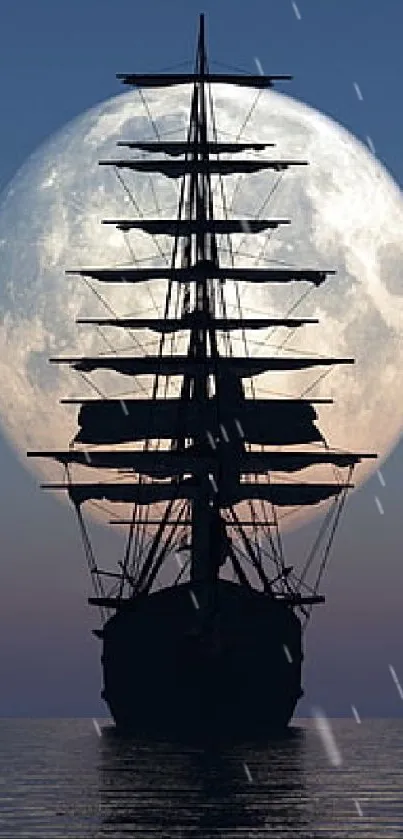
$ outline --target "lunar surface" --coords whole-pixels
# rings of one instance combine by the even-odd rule
[[[310,165],[279,173],[225,177],[226,205],[233,217],[288,217],[293,223],[268,235],[241,233],[233,238],[236,263],[337,269],[320,288],[295,282],[281,286],[240,284],[243,315],[307,316],[321,322],[291,331],[250,332],[250,354],[299,353],[354,357],[356,364],[294,373],[270,373],[256,378],[257,393],[334,398],[334,404],[318,406],[318,424],[329,446],[356,451],[376,451],[382,460],[399,439],[402,424],[403,316],[403,204],[400,190],[369,150],[335,122],[287,96],[271,91],[261,94],[246,126],[244,121],[255,99],[255,92],[222,86],[213,91],[219,139],[276,143],[262,155],[307,160]],[[61,475],[58,467],[44,461],[26,461],[26,449],[65,449],[77,431],[77,407],[59,404],[62,397],[143,394],[148,382],[99,371],[86,378],[64,366],[49,365],[50,356],[92,355],[117,349],[133,352],[150,352],[155,344],[152,332],[128,334],[120,330],[76,325],[75,318],[116,315],[162,316],[166,282],[136,285],[107,285],[64,274],[66,269],[84,266],[112,266],[144,260],[141,264],[165,264],[173,240],[163,237],[152,240],[140,231],[125,234],[111,226],[100,225],[103,218],[174,216],[179,184],[160,175],[151,177],[124,171],[120,181],[112,168],[98,167],[98,160],[122,157],[129,152],[115,147],[117,141],[156,138],[142,99],[135,90],[98,105],[71,122],[32,155],[11,182],[0,203],[0,295],[0,411],[3,428],[23,462],[49,478]],[[187,123],[191,88],[146,92],[147,102],[160,138],[184,139]],[[361,483],[380,462],[366,461],[356,470],[355,479]],[[234,285],[227,282],[229,314],[238,314]],[[227,241],[221,240],[221,264],[230,264]],[[217,215],[224,211],[218,184],[215,192]],[[237,332],[234,352],[244,350]],[[315,478],[327,480],[324,469]],[[175,349],[184,349],[180,338]]]

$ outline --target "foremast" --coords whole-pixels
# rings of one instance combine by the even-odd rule
[[[169,159],[122,159],[100,162],[120,170],[156,172],[182,180],[177,219],[127,219],[105,220],[126,232],[134,229],[173,236],[171,263],[165,268],[83,268],[75,273],[104,282],[143,282],[164,277],[169,280],[163,319],[118,318],[86,319],[87,323],[131,329],[152,329],[161,335],[158,356],[108,356],[56,359],[86,373],[105,368],[127,376],[155,375],[151,400],[69,400],[80,402],[80,429],[74,443],[94,446],[143,441],[143,449],[71,449],[65,452],[29,453],[54,458],[66,466],[68,481],[49,487],[67,490],[81,518],[81,505],[92,498],[133,503],[128,544],[115,596],[105,596],[101,583],[93,601],[102,607],[119,608],[125,586],[133,594],[149,591],[169,550],[174,546],[178,528],[190,525],[190,577],[193,582],[214,584],[224,561],[229,558],[240,583],[250,585],[228,528],[235,532],[267,595],[279,597],[301,608],[324,599],[315,594],[302,596],[282,558],[275,507],[316,503],[329,498],[344,499],[350,480],[323,485],[256,480],[277,471],[291,473],[322,462],[350,470],[365,455],[329,451],[268,451],[266,447],[317,443],[323,438],[313,422],[316,417],[312,400],[246,400],[242,380],[266,371],[298,369],[349,362],[353,359],[234,356],[230,340],[231,331],[282,325],[294,329],[310,321],[306,318],[228,318],[222,287],[227,279],[255,282],[307,281],[319,285],[332,270],[242,267],[220,265],[217,234],[257,233],[289,223],[288,219],[247,220],[215,217],[211,176],[267,170],[281,171],[307,162],[280,159],[256,160],[222,159],[222,154],[235,154],[249,149],[264,150],[266,143],[220,143],[208,122],[207,91],[211,83],[228,83],[259,88],[270,87],[274,81],[292,78],[287,76],[243,76],[209,73],[205,49],[204,18],[201,14],[195,68],[193,74],[122,75],[123,83],[148,88],[193,82],[189,129],[186,142],[129,142],[120,144],[145,152],[165,153]],[[130,572],[130,554],[135,526],[151,524],[150,510],[155,503],[167,504],[146,550],[144,563],[135,580]],[[102,469],[124,469],[139,476],[137,482],[75,483],[69,470],[74,463]],[[272,548],[275,576],[265,568],[259,546],[249,538],[247,528],[262,526]],[[189,329],[187,355],[170,355],[164,352],[166,335]],[[179,399],[168,398],[166,384],[173,375],[182,378]],[[169,317],[174,285],[181,294],[181,316]],[[249,506],[250,520],[242,523],[234,507],[242,501]],[[151,440],[168,441],[169,448],[152,447]],[[164,399],[159,398],[159,380],[164,379]],[[91,558],[93,577],[102,573]],[[180,498],[186,502],[179,515],[176,505]],[[270,532],[277,527],[277,544]],[[225,336],[220,350],[217,335]],[[256,515],[255,502],[260,506],[260,518]]]

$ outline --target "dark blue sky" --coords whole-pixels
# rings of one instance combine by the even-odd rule
[[[194,0],[149,0],[145,3],[104,0],[70,0],[64,5],[47,0],[23,1],[2,9],[0,32],[0,96],[2,115],[0,170],[0,190],[5,186],[25,159],[43,140],[76,115],[120,91],[115,72],[157,71],[193,58],[198,13],[205,10],[210,59],[255,72],[255,56],[267,72],[290,72],[297,78],[286,91],[333,117],[359,137],[371,136],[379,157],[399,183],[403,183],[403,110],[401,106],[403,3],[399,0],[352,0],[296,0],[302,19],[298,20],[289,0],[206,0],[202,7]],[[99,714],[99,647],[88,631],[98,622],[84,602],[88,589],[81,546],[69,509],[42,495],[34,479],[26,473],[5,441],[0,438],[1,483],[0,488],[1,554],[0,667],[1,673],[0,714]],[[307,712],[311,704],[322,704],[330,714],[348,713],[352,702],[363,715],[401,714],[403,706],[387,669],[391,663],[403,679],[402,627],[403,567],[401,548],[403,449],[400,445],[382,468],[384,489],[375,475],[349,502],[325,588],[330,602],[318,614],[309,634],[305,680],[307,700],[300,710]],[[379,515],[373,496],[380,495],[386,514]],[[113,537],[100,530],[104,551]],[[359,83],[364,99],[359,102],[352,82]]]

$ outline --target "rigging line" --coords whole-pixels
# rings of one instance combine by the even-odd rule
[[[166,66],[156,71],[159,75],[160,72],[162,74],[178,68],[187,66],[188,67],[192,65],[192,63],[190,60],[186,60],[169,66]]]
[[[141,552],[143,548],[146,536],[146,529],[147,523],[150,513],[150,507],[147,505],[145,517],[146,522],[141,531],[138,525],[136,529],[136,518],[139,507],[138,501],[133,505],[132,520],[130,525],[125,558],[125,568],[131,561],[132,566],[138,566]],[[164,317],[167,317],[167,301],[169,306],[169,299],[171,294],[172,282],[170,278],[168,287]],[[154,379],[152,398],[152,402],[157,395],[158,383],[158,373]],[[159,342],[159,355],[162,354],[163,345],[165,337],[164,332]],[[145,439],[142,450],[147,451],[150,445],[150,439]],[[172,250],[172,265],[174,264],[176,251],[177,241],[176,241]],[[140,475],[139,484],[143,483],[144,477]],[[130,554],[131,546],[133,547],[131,559]],[[135,530],[134,540],[133,544],[133,534]],[[151,405],[150,407],[150,417],[151,415]]]
[[[276,585],[283,591],[294,592],[289,582],[289,577],[285,575],[285,566],[281,568],[277,565],[277,576]],[[265,558],[269,560],[272,564],[276,565],[273,555],[262,547],[262,551]],[[270,582],[273,584],[273,581]]]
[[[257,106],[263,91],[263,89],[259,89],[243,123],[242,123],[241,127],[236,135],[236,141],[239,141],[251,117]]]
[[[145,514],[145,525],[143,528],[142,535],[138,534],[137,544],[134,549],[136,557],[139,557],[144,545],[146,531],[146,527],[150,514],[150,506],[147,506]],[[178,315],[181,290],[179,282],[176,285],[176,300],[174,312],[175,319]],[[165,400],[168,396],[168,392],[171,377],[167,376],[164,383],[164,392],[163,396]],[[171,356],[173,355],[175,339],[176,339],[176,333],[171,333],[171,345],[170,350]],[[161,438],[158,438],[156,447],[159,451],[161,444]],[[145,441],[144,450],[148,450],[149,446],[149,441]]]
[[[229,548],[229,556],[236,575],[240,583],[244,586],[252,590],[253,588],[248,577],[243,569],[242,564],[240,561],[232,544],[231,544]]]
[[[112,518],[119,519],[121,516],[117,513],[110,510],[104,505],[94,501],[89,500],[91,501],[88,502],[91,507],[101,510],[103,513]]]
[[[153,128],[157,140],[161,141],[161,135],[158,128],[157,124],[152,115],[150,108],[141,88],[139,88],[138,92],[149,119]],[[154,200],[156,208],[158,215],[161,215],[161,208],[159,204],[158,197],[155,188],[153,180],[150,173],[148,177],[150,182],[151,190]]]
[[[263,90],[261,89],[257,93],[253,102],[238,132],[234,135],[235,139],[235,143],[239,141],[255,109],[262,94]],[[243,181],[242,175],[239,175],[236,182],[232,197],[231,208],[233,207],[235,198],[238,191]]]
[[[297,331],[299,327],[293,327],[287,331],[287,334],[282,342],[278,345],[273,345],[269,344],[264,340],[261,342],[254,342],[259,345],[268,347],[272,346],[276,350],[279,352],[284,349],[285,346]],[[286,348],[286,351],[293,351],[295,350],[290,349]],[[304,351],[295,351],[296,352],[306,352]]]
[[[329,368],[319,375],[309,387],[308,387],[301,393],[299,398],[301,398],[308,394],[310,391],[314,389],[314,387],[328,375],[332,372],[334,368],[331,365]]]
[[[149,592],[158,575],[164,561],[177,551],[180,543],[180,533],[175,537],[175,532],[181,527],[181,523],[179,521],[172,529],[170,533],[167,537],[163,546],[157,558],[152,570],[146,583],[147,588],[145,590]]]
[[[118,317],[117,312],[113,308],[104,298],[92,285],[86,277],[82,276],[81,278],[88,287],[92,292],[99,300],[102,304],[113,317],[116,318]],[[142,348],[141,343],[133,331],[129,329],[127,331],[131,336],[135,344],[139,346],[141,350]]]
[[[94,384],[88,376],[80,371],[77,371],[83,380],[92,388],[103,398],[107,398],[106,396],[99,387]]]
[[[117,314],[116,312],[104,298],[101,294],[91,283],[87,277],[81,275],[81,279],[107,310],[116,318]]]
[[[266,197],[262,203],[257,211],[256,216],[258,218],[264,210],[265,210],[274,194],[277,190],[285,174],[284,170],[277,175],[277,179],[269,191]]]
[[[304,292],[302,293],[296,302],[291,305],[284,315],[284,319],[290,318],[289,317],[309,295],[313,293],[313,288],[309,288]],[[281,327],[277,326],[269,330],[265,340],[264,339],[263,344],[273,337],[278,331]],[[330,372],[327,369],[326,373]]]
[[[341,498],[336,516],[331,530],[322,561],[320,565],[314,588],[314,594],[317,593],[319,585],[327,564],[331,547],[333,542],[336,530],[339,520],[347,499],[348,489],[347,487],[343,493]],[[303,626],[304,631],[312,612],[312,606],[307,610],[308,614]]]
[[[217,133],[217,129],[211,85],[208,85],[208,92],[210,116],[211,120],[213,136],[214,141],[217,142],[218,137]],[[227,318],[227,312],[226,301],[224,291],[224,284],[220,281],[218,285],[221,309],[225,318]],[[222,174],[219,177],[219,185],[224,212],[227,213],[226,206],[226,197]],[[232,354],[232,345],[230,335],[226,334],[224,338],[224,344],[227,354],[231,356]],[[211,182],[209,182],[209,197],[210,211],[213,218],[214,216],[214,190],[211,190]],[[226,238],[231,242],[230,236]],[[219,159],[219,155],[217,153],[217,159]]]
[[[145,582],[154,561],[155,556],[168,519],[172,510],[174,503],[178,498],[172,498],[167,505],[164,514],[162,515],[160,523],[154,536],[150,548],[142,566],[137,583],[137,591],[139,591]]]
[[[136,577],[136,585],[140,572],[140,559],[146,536],[146,523],[143,527],[137,523],[137,514],[143,521],[143,517],[148,522],[149,514],[149,508],[147,504],[146,509],[146,513],[144,517],[142,513],[144,506],[137,502],[133,503],[132,515],[127,543],[129,543],[132,533],[134,533],[134,539],[131,552],[131,557],[129,551],[126,568],[130,568],[131,575]],[[140,483],[145,479],[140,475]]]
[[[309,594],[313,594],[314,588],[305,582],[301,586],[305,591],[305,592]],[[295,581],[295,586],[299,585],[299,579],[297,574],[293,571],[291,571],[289,576]]]
[[[115,165],[113,168],[114,172],[121,185],[135,208],[137,213],[138,213],[139,217],[144,217],[144,213],[143,213],[137,200],[125,182],[124,179],[119,170]]]
[[[249,564],[253,568],[256,574],[256,567],[255,562],[253,562],[251,558],[245,550],[237,544],[238,545],[234,545],[233,542],[231,546],[233,551],[237,556],[239,561],[243,561]]]
[[[161,141],[161,135],[156,122],[152,114],[147,101],[145,97],[141,88],[138,88],[137,90],[141,99],[144,108],[146,112],[153,129],[153,131],[157,139],[157,140]]]
[[[258,520],[256,514],[255,508],[252,501],[249,499],[249,507],[253,524],[253,528],[254,548],[258,556],[260,564],[263,566],[263,557],[261,544],[258,535]]]
[[[260,89],[257,93],[253,102],[239,130],[235,135],[235,142],[239,141],[255,109],[264,89]],[[239,175],[233,193],[231,207],[233,207],[235,197],[238,191],[243,180],[242,175]]]
[[[177,515],[177,522],[179,529],[187,526],[183,523],[187,520],[191,518],[190,507],[189,501],[185,500],[182,506]],[[177,551],[183,540],[184,534],[179,532],[170,547],[170,551]],[[179,520],[184,517],[183,521]],[[190,563],[190,557],[188,561]]]
[[[256,556],[238,518],[238,517],[232,505],[229,511],[232,516],[233,520],[236,524],[242,541],[244,546],[244,549],[248,554],[259,577],[259,578],[263,585],[264,589],[267,593],[271,592],[270,584],[260,558],[260,561]]]
[[[148,504],[146,507],[146,513],[145,517],[141,515],[141,511],[144,505],[139,504],[136,500],[133,506],[132,515],[127,541],[124,561],[122,564],[122,570],[126,575],[129,568],[132,576],[138,577],[139,571],[139,563],[142,550],[146,536],[146,526],[150,511]],[[136,521],[137,513],[140,514],[141,519],[146,518],[145,526],[141,527]],[[144,483],[144,476],[140,475],[138,481],[139,485]],[[147,450],[147,445],[142,448]]]
[[[91,545],[81,512],[78,507],[76,510],[80,529],[88,566],[90,573],[93,587],[97,596],[101,597],[105,597],[105,592],[102,585],[95,560],[93,554]],[[106,614],[103,606],[99,606],[102,621],[106,620]]]
[[[229,213],[222,174],[219,177],[219,183],[224,215],[225,218],[229,219]],[[234,282],[237,306],[239,317],[242,318],[242,310],[238,282]],[[228,244],[228,249],[230,256],[231,267],[235,265],[234,252],[233,250],[231,237],[228,233],[226,237]],[[212,114],[213,136],[217,136],[216,124],[215,122],[213,102],[211,94],[209,90],[209,99],[210,109]],[[246,331],[244,327],[242,329],[242,339],[246,356],[249,356],[249,352],[246,337]],[[252,396],[255,396],[254,383],[251,376],[250,381]],[[232,349],[232,343],[230,340],[230,345]],[[212,195],[210,200],[213,200]]]
[[[298,579],[299,585],[304,585],[307,575],[312,564],[316,557],[320,545],[332,520],[333,516],[335,516],[338,503],[338,499],[335,499],[327,512],[314,542],[308,555],[301,573]]]
[[[104,597],[105,593],[102,581],[100,577],[91,543],[82,514],[80,505],[76,503],[71,495],[71,489],[72,481],[69,467],[65,466],[65,474],[69,488],[69,495],[75,509],[81,533],[84,549],[92,583],[96,594]],[[103,622],[105,619],[105,611],[101,605],[100,613]]]
[[[299,505],[290,510],[282,514],[278,515],[278,518],[281,523],[284,519],[289,518],[299,513],[303,510],[305,509],[304,505]]]
[[[263,89],[260,89],[257,94],[239,130],[236,134],[225,132],[220,132],[229,136],[234,137],[234,141],[237,142],[239,141],[258,103],[259,99],[263,92]],[[234,205],[235,199],[243,182],[244,179],[242,175],[239,175],[236,182],[232,195],[231,206],[231,211]]]
[[[141,208],[137,200],[132,192],[126,183],[119,169],[115,165],[114,170],[115,174],[136,210],[140,218],[144,218],[144,213]],[[161,258],[168,264],[168,260],[166,255],[158,239],[153,238],[153,243]],[[133,261],[138,262],[136,259]]]
[[[190,187],[186,194],[186,176],[182,177],[178,208],[178,219],[180,219],[184,210],[187,212],[191,211],[192,203],[194,200],[195,180],[191,179]],[[185,154],[186,161],[190,154],[190,145],[191,141],[195,142],[194,132],[195,118],[197,119],[197,111],[199,102],[197,88],[194,86],[191,104],[190,117],[187,134],[187,141],[188,147]],[[173,281],[170,275],[165,301],[164,318],[167,318],[172,301],[172,295]],[[172,249],[171,266],[174,266],[177,258],[179,247],[179,236],[176,235]],[[189,261],[190,255],[191,237],[188,237],[189,241],[183,246],[182,261]],[[158,373],[155,377],[152,398],[155,398],[158,388],[159,378]],[[162,333],[159,344],[159,355],[161,355],[166,338],[165,333]],[[188,254],[186,249],[190,250]]]
[[[243,318],[243,314],[239,289],[239,282],[234,282],[238,314],[241,319]],[[269,527],[268,520],[268,515],[262,499],[260,499],[260,507],[264,522],[268,528]],[[242,338],[244,346],[245,354],[248,358],[249,354],[249,348],[246,336],[246,331],[244,327],[242,330]],[[276,548],[275,550],[274,541],[271,533],[269,529],[269,539],[274,555],[276,564],[278,558]],[[250,383],[251,394],[253,398],[256,398],[256,390],[253,378],[251,376]],[[232,250],[232,244],[230,240],[231,261],[234,265],[234,256]],[[252,504],[249,500],[249,507],[251,508]]]
[[[173,583],[174,586],[178,585],[181,578],[185,574],[189,567],[191,562],[190,558],[186,559],[184,563],[180,569]]]
[[[147,525],[150,515],[150,505],[146,505],[144,514],[144,505],[136,503],[133,509],[133,521],[135,521],[138,512],[140,520],[146,521],[144,525],[136,525],[133,549],[130,561],[130,567],[133,574],[135,573],[137,582],[141,569],[141,558],[145,545],[147,533]]]
[[[126,352],[127,350],[131,350],[136,347],[136,343],[131,343],[117,348],[113,347],[111,350],[102,352],[99,353],[100,357],[108,357],[119,352]],[[142,342],[141,341],[140,345],[143,350],[145,346],[152,347],[153,345],[152,339],[148,341]],[[147,356],[149,354],[144,352],[143,351],[143,355]]]
[[[139,576],[141,572],[140,565],[140,560],[143,550],[145,550],[145,543],[147,532],[147,524],[151,511],[151,506],[147,505],[145,508],[145,514],[140,516],[144,522],[143,526],[137,525],[131,559],[128,560],[128,565],[130,562],[132,568],[137,568],[136,572]],[[137,512],[141,512],[143,505],[139,505],[137,501],[133,509],[132,523],[134,527]],[[143,450],[148,450],[149,441],[144,441],[148,444],[143,446]],[[141,475],[139,482],[141,483],[144,479]],[[172,504],[169,509],[169,515],[172,510]],[[165,511],[163,518],[166,518],[166,513]]]
[[[107,346],[112,353],[116,353],[118,351],[105,335],[103,331],[102,330],[102,326],[100,325],[96,325],[95,328],[101,338]],[[131,345],[131,347],[129,348],[131,348],[135,345]],[[121,347],[120,350],[121,352]]]
[[[272,548],[277,556],[282,569],[283,571],[285,566],[283,548],[279,525],[279,523],[276,506],[273,502],[270,503],[271,511],[277,538],[277,546],[275,549],[274,540],[272,534],[272,529],[270,529],[270,536],[269,538],[272,544]],[[267,475],[267,481],[270,486],[271,481],[270,472]]]
[[[158,555],[154,555],[152,559],[152,564],[149,569],[147,577],[145,578],[141,589],[141,593],[149,593],[152,585],[160,569],[166,555],[171,546],[174,536],[180,525],[180,519],[182,518],[186,504],[184,503],[181,508],[176,522],[172,527]]]
[[[137,265],[137,260],[131,243],[129,239],[129,235],[127,231],[123,230],[122,232],[124,241],[129,253],[133,263]],[[149,282],[147,282],[146,287],[154,309],[158,315],[159,311],[158,306],[156,302]],[[131,332],[130,330],[127,331]]]
[[[183,532],[178,532],[172,542],[171,546],[170,551],[176,551],[181,547],[183,546],[183,540],[184,536]],[[183,521],[182,521],[178,523],[180,528],[183,529],[184,525]],[[183,510],[182,513],[183,515]]]
[[[224,67],[224,68],[234,70],[243,74],[250,75],[250,71],[245,68],[240,67],[235,65],[227,64],[215,59],[211,59],[210,63],[213,65]]]
[[[182,138],[183,134],[182,129],[174,128],[172,129],[160,129],[160,136],[163,138],[168,136],[177,135]],[[155,135],[154,132],[152,134],[143,136],[141,139],[143,142],[147,142],[152,141]]]
[[[173,281],[170,275],[168,282],[168,286],[166,294],[163,319],[167,319],[171,300]],[[185,197],[186,179],[184,175],[181,183],[178,206],[178,221],[182,215]],[[189,123],[186,140],[187,144],[190,144],[192,133],[192,121],[197,103],[197,98],[194,93],[192,98],[190,118]],[[171,252],[171,259],[170,263],[172,268],[174,267],[179,247],[179,238],[176,234]],[[165,333],[162,333],[159,342],[159,349],[158,353],[161,357],[165,341]],[[154,380],[153,393],[153,400],[157,392],[159,378],[157,373]],[[187,161],[189,152],[186,150],[185,159]]]
[[[217,138],[217,131],[211,87],[209,87],[209,103],[213,132],[213,136],[216,141]],[[228,219],[228,208],[225,190],[222,175],[219,179],[220,192],[224,214]],[[235,290],[238,312],[241,319],[243,316],[239,288],[239,284],[235,283]],[[246,331],[244,327],[242,329],[242,338],[244,346],[245,355],[249,357],[249,349],[246,337]],[[234,265],[234,257],[231,237],[227,235],[227,239],[231,260],[231,264]],[[254,529],[256,533],[255,513],[252,502],[249,499],[249,508],[255,525]],[[255,386],[252,376],[250,380],[251,395],[255,398],[256,394],[255,390]],[[268,524],[266,510],[261,499],[261,507],[265,523]],[[227,348],[230,347],[230,354],[232,354],[232,341],[229,334]],[[213,208],[213,196],[210,192],[210,201]],[[225,296],[222,288],[223,301],[225,307]],[[261,554],[259,548],[259,559],[261,562]]]
[[[174,315],[178,318],[181,295],[181,290],[179,282],[175,285],[176,291],[176,299],[174,303],[172,301],[172,294],[173,288],[172,279],[170,278],[166,297],[164,317],[167,317],[170,306],[174,306]],[[186,197],[186,178],[183,176],[181,186],[178,211],[178,218],[180,218],[183,210],[187,211],[191,205],[192,201],[192,195]],[[194,130],[192,124],[192,118],[194,117],[198,102],[197,90],[194,90],[191,107],[191,116],[188,130],[187,139],[189,144]],[[179,237],[176,236],[172,252],[171,264],[174,265],[176,260],[179,248]],[[170,351],[172,356],[174,350],[177,336],[173,332],[170,337]],[[167,398],[168,390],[170,386],[170,377],[166,377],[164,384],[164,398]],[[182,263],[187,261],[187,249],[189,245],[182,244]],[[155,397],[158,387],[158,375],[154,380],[153,398]],[[166,337],[163,333],[160,340],[160,355]],[[190,153],[190,145],[185,154],[187,160]],[[185,305],[186,293],[185,287],[183,305]],[[157,449],[162,444],[160,439],[157,444]],[[149,510],[146,511],[146,520],[149,515]]]
[[[121,579],[119,585],[119,597],[122,597],[124,585],[127,579],[127,571],[130,559],[130,554],[133,540],[133,536],[135,527],[135,516],[133,511],[132,520],[130,524],[128,538],[127,538],[124,556],[121,567],[122,567],[122,572]],[[134,505],[134,509],[135,507],[138,505]]]
[[[269,191],[266,197],[259,208],[253,216],[253,218],[259,218],[262,212],[265,210],[283,178],[285,172],[281,172],[277,177],[277,179]],[[276,230],[270,229],[264,236],[264,241],[259,252],[251,258],[254,258],[255,264],[258,264],[261,259],[263,259],[263,255]],[[241,252],[241,248],[247,240],[245,234],[241,239],[239,246],[235,252],[235,256],[239,256]],[[233,210],[234,202],[234,196],[233,194],[231,205],[231,211]]]
[[[266,256],[260,256],[259,260],[268,265],[272,265],[272,264],[290,267],[291,268],[298,268],[299,266],[295,264],[291,263],[287,260],[283,259],[269,258]],[[251,252],[243,251],[241,252],[238,248],[237,255],[249,259],[255,259],[256,254]],[[221,253],[227,253],[228,249],[223,246],[220,246],[219,249]]]
[[[176,299],[174,304],[174,319],[178,319],[179,315],[179,307],[180,303],[181,291],[180,285],[178,282],[176,285]],[[174,330],[170,336],[170,355],[173,356],[176,346],[177,338],[178,338],[177,334]],[[170,385],[171,377],[166,375],[164,385],[164,398],[167,398],[168,390]]]

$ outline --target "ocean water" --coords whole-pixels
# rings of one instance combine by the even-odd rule
[[[252,745],[205,751],[199,748],[181,748],[166,744],[151,745],[117,737],[113,730],[100,719],[101,737],[91,720],[32,720],[9,719],[0,721],[0,838],[34,837],[39,839],[65,837],[127,837],[177,839],[288,837],[326,837],[351,839],[355,837],[403,837],[403,720],[334,720],[330,722],[340,758],[338,765],[334,765],[313,721],[296,721],[289,737],[257,747]]]

